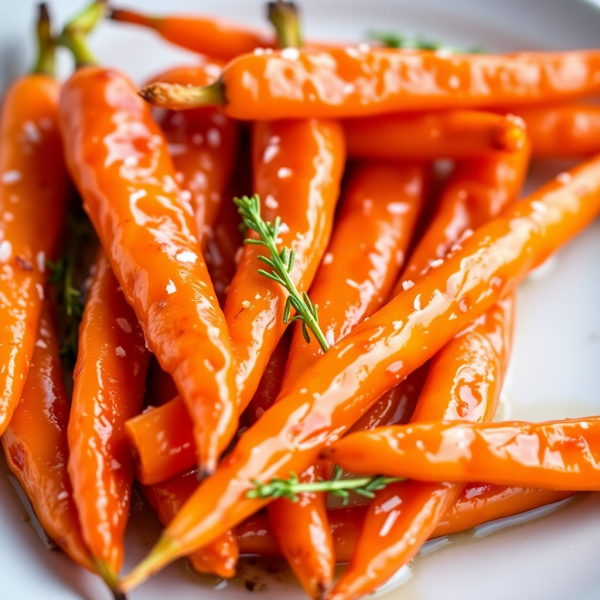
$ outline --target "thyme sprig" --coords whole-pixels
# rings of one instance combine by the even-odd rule
[[[284,498],[296,502],[300,493],[311,493],[319,492],[328,493],[342,498],[344,506],[348,501],[350,491],[368,498],[373,498],[376,491],[383,489],[389,484],[404,480],[401,478],[380,476],[342,479],[342,470],[336,470],[330,481],[319,478],[316,482],[301,482],[296,474],[291,472],[288,479],[275,478],[267,483],[262,483],[256,480],[252,480],[254,487],[245,494],[249,498],[271,499]]]
[[[259,268],[258,272],[265,277],[279,284],[286,289],[289,294],[284,308],[283,321],[287,323],[300,320],[304,337],[308,344],[311,340],[309,333],[309,329],[319,343],[324,352],[329,349],[329,345],[318,323],[318,306],[312,304],[307,293],[298,291],[290,276],[293,269],[295,257],[295,250],[284,247],[279,251],[277,246],[281,222],[278,216],[273,223],[262,220],[259,196],[255,194],[251,197],[234,198],[235,203],[246,227],[257,234],[259,238],[247,237],[244,243],[266,247],[270,256],[260,255],[259,260],[270,267],[270,271]],[[292,308],[296,311],[296,315],[290,318]]]

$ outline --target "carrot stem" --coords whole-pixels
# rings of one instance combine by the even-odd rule
[[[188,109],[206,106],[222,105],[226,103],[224,87],[221,81],[219,81],[207,86],[188,86],[158,82],[151,83],[140,90],[140,94],[145,100],[158,107],[173,109]]]
[[[106,15],[108,10],[106,0],[96,0],[85,8],[66,24],[60,37],[60,43],[69,49],[74,56],[77,68],[88,65],[95,65],[99,62],[89,48],[87,41],[87,36]]]
[[[267,15],[269,20],[275,28],[277,37],[278,43],[281,48],[298,48],[303,46],[302,42],[300,28],[299,10],[294,2],[283,0],[276,0],[268,3],[267,8]]]
[[[39,14],[36,28],[37,30],[38,56],[31,73],[43,74],[51,77],[55,77],[55,42],[52,36],[51,27],[51,22],[47,4],[43,2],[38,5]]]

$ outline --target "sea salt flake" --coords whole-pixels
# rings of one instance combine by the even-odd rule
[[[409,280],[406,280],[402,282],[402,287],[404,291],[411,289],[415,285],[413,281]]]
[[[16,170],[10,170],[3,173],[0,179],[3,184],[12,184],[20,181],[22,177],[20,171]]]
[[[195,264],[198,257],[194,252],[190,251],[182,251],[176,255],[176,258],[179,262],[191,264]]]
[[[126,356],[126,352],[124,348],[120,346],[117,346],[115,350],[116,351],[116,355],[120,357],[124,357]]]
[[[121,329],[127,333],[131,333],[133,330],[132,326],[126,318],[118,318],[117,317],[116,322]]]
[[[175,284],[170,278],[166,287],[166,290],[169,295],[174,293],[178,290],[177,289]]]

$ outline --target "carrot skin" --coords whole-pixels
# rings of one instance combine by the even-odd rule
[[[97,67],[84,67],[77,70],[63,88],[60,102],[61,124],[69,170],[83,198],[85,207],[107,253],[109,260],[129,304],[133,307],[150,349],[156,356],[162,368],[172,375],[194,423],[194,437],[202,472],[214,471],[219,456],[232,438],[236,429],[237,392],[235,386],[235,365],[226,326],[199,248],[193,219],[176,185],[174,168],[167,151],[167,146],[146,105],[138,97],[136,88],[126,77],[114,70]]]
[[[0,435],[4,432],[20,399],[32,358],[48,275],[46,271],[46,258],[51,258],[55,253],[64,217],[69,187],[58,122],[59,83],[46,75],[26,75],[12,84],[4,98],[0,120],[0,211],[4,216],[0,224],[0,261],[2,268],[0,275],[0,290],[2,317],[0,321],[0,349],[6,360],[0,374]]]

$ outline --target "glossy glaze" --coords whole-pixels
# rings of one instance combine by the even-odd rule
[[[454,504],[437,526],[431,537],[435,538],[470,529],[487,522],[525,512],[541,506],[561,500],[573,494],[573,492],[562,492],[528,487],[524,488],[499,486],[479,483],[468,483]],[[367,505],[357,505],[353,507],[328,509],[327,513],[334,545],[335,559],[337,563],[347,563],[351,558],[367,513]],[[281,552],[268,520],[262,512],[249,518],[235,528],[241,553],[269,557],[280,557]],[[390,512],[393,516],[398,512],[401,498],[394,495],[391,504],[397,504]],[[393,519],[386,513],[385,519]]]
[[[342,466],[352,464],[357,472],[368,472],[367,462],[375,469],[372,459],[364,459],[367,453],[378,458],[379,471],[405,472],[406,476],[427,481],[436,481],[443,477],[449,481],[460,482],[475,479],[498,485],[528,485],[558,490],[597,491],[600,487],[598,442],[600,427],[600,418],[591,417],[541,423],[516,422],[481,423],[423,422],[412,425],[377,429],[364,434],[354,434],[331,448],[327,453],[341,461]]]
[[[402,267],[425,196],[429,175],[429,166],[424,164],[409,164],[378,162],[357,164],[348,178],[332,238],[310,290],[311,301],[319,306],[319,323],[330,345],[335,344],[380,307],[388,297]],[[331,538],[325,512],[326,494],[303,494],[300,501],[295,503],[282,499],[270,504],[268,511],[280,548],[297,576],[311,597],[318,597],[332,584],[334,560]],[[314,342],[307,343],[300,329],[294,330],[283,386],[283,390],[324,353]],[[303,481],[311,481],[320,476],[326,477],[324,465],[316,465],[300,476]],[[361,232],[359,244],[355,237]]]
[[[47,278],[46,259],[54,256],[64,215],[68,189],[68,177],[62,154],[62,143],[58,126],[58,102],[61,86],[51,78],[43,75],[28,75],[14,82],[3,99],[0,121],[0,251],[0,307],[2,314],[0,321],[0,349],[3,359],[0,375],[0,434],[5,430],[20,399],[32,356]]]
[[[286,49],[270,53],[246,54],[230,62],[225,68],[221,77],[227,102],[224,109],[230,116],[241,119],[326,118],[356,117],[392,112],[520,106],[551,102],[592,95],[600,89],[597,73],[600,68],[600,53],[593,51],[578,51],[558,53],[526,53],[511,55],[459,55],[443,52],[394,50],[373,48],[362,45],[325,51],[306,49]]]
[[[169,145],[169,152],[176,170],[176,180],[182,190],[191,195],[190,199],[194,212],[201,247],[204,253],[208,241],[213,235],[212,228],[223,201],[230,200],[227,194],[236,159],[238,140],[238,128],[236,123],[216,108],[202,108],[183,112],[163,111],[156,117]],[[218,76],[223,65],[215,61],[207,61],[199,67],[180,67],[156,76],[153,80],[186,85],[205,85],[213,82]]]
[[[478,157],[503,151],[512,152],[519,149],[524,143],[526,135],[524,125],[518,119],[480,111],[455,110],[435,113],[397,114],[347,120],[343,122],[349,156],[364,158],[383,158],[435,160],[441,158],[457,159]]]
[[[387,299],[405,261],[416,223],[425,199],[430,175],[429,166],[423,163],[405,164],[379,161],[358,163],[348,176],[331,240],[310,290],[311,301],[319,306],[319,323],[330,345],[334,345],[347,335],[361,322],[382,306]],[[300,329],[295,328],[284,380],[284,388],[314,363],[324,353],[317,344],[306,342]],[[360,242],[356,237],[360,231]]]
[[[143,334],[132,308],[127,304],[104,252],[100,251],[95,263],[95,275],[89,292],[80,328],[78,354],[74,374],[74,387],[68,431],[69,453],[68,469],[84,538],[94,560],[105,565],[114,573],[118,573],[122,565],[124,553],[123,539],[129,514],[133,476],[133,466],[124,431],[124,421],[139,413],[144,395],[146,374],[150,354],[145,348]]]
[[[261,197],[261,214],[266,221],[273,221],[278,215],[282,223],[280,245],[295,249],[295,264],[290,276],[301,292],[309,289],[329,241],[345,158],[345,149],[342,130],[337,122],[313,120],[303,121],[260,122],[253,124],[253,145],[254,191]],[[260,246],[246,245],[227,296],[224,312],[238,364],[236,381],[240,394],[240,405],[245,408],[255,392],[268,360],[287,326],[282,320],[287,293],[280,284],[267,279],[258,272],[261,264],[257,257],[265,252]]]
[[[150,486],[142,486],[144,494],[151,504],[163,525],[167,525],[198,486],[197,470],[193,470],[188,472],[177,475],[169,480]],[[235,574],[235,569],[239,553],[237,539],[231,531],[227,531],[209,545],[191,554],[187,557],[195,570],[202,573],[213,573],[221,577],[228,578]]]
[[[173,559],[208,543],[266,504],[267,500],[247,499],[244,494],[253,486],[253,478],[263,482],[305,469],[318,457],[325,445],[336,441],[386,390],[434,355],[464,327],[491,308],[534,268],[591,222],[600,210],[600,159],[595,159],[576,168],[545,186],[478,230],[441,266],[391,301],[331,349],[286,391],[286,396],[241,436],[234,450],[221,463],[216,473],[204,481],[167,528],[154,550],[121,584],[128,590]]]
[[[69,453],[67,438],[67,429],[69,417],[69,403],[63,382],[58,343],[48,302],[44,302],[31,365],[19,404],[1,439],[8,465],[18,480],[31,503],[36,515],[47,534],[77,563],[92,571],[94,567],[82,535],[67,468]]]
[[[431,361],[428,375],[410,422],[428,419],[490,420],[495,413],[512,344],[514,302],[511,294],[475,321],[442,349]],[[378,494],[368,509],[367,523],[380,520],[382,514],[388,514],[396,494],[401,494],[403,518],[386,528],[364,527],[357,543],[356,552],[347,570],[337,582],[330,595],[336,599],[358,597],[385,582],[416,554],[461,491],[461,487],[447,484],[425,485],[419,482],[396,484]],[[458,165],[442,192],[437,211],[427,231],[415,250],[402,282],[410,281],[409,276],[417,280],[430,270],[437,268],[442,252],[448,253],[468,228],[472,230],[483,225],[498,214],[503,207],[515,202],[525,177],[529,160],[529,149],[525,147],[515,154],[463,162]]]
[[[219,455],[235,434],[237,397],[233,357],[226,327],[196,239],[192,209],[179,191],[166,143],[150,114],[148,106],[138,97],[136,87],[124,76],[116,71],[97,67],[85,67],[78,70],[64,86],[60,100],[61,125],[69,170],[83,198],[85,207],[101,240],[127,300],[134,308],[150,349],[157,357],[162,368],[171,374],[195,423],[194,436],[201,468],[208,472],[214,469]]]
[[[546,107],[526,108],[514,109],[514,113],[524,120],[527,130],[527,134],[531,142],[533,156],[542,158],[571,157],[589,156],[598,153],[600,149],[600,107],[590,104],[563,104]]]

